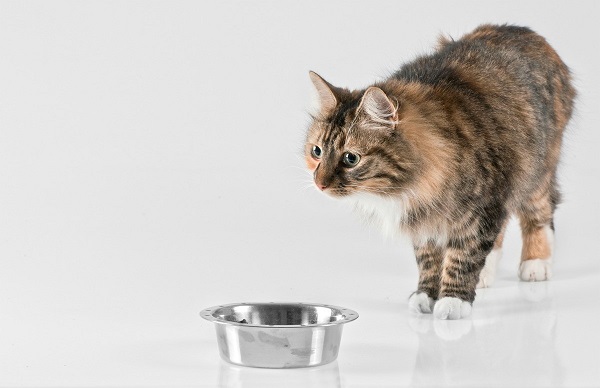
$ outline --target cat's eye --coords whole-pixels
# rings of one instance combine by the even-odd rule
[[[343,156],[342,161],[345,166],[349,167],[353,167],[357,165],[358,164],[360,160],[360,156],[356,154],[348,152],[345,152]]]
[[[311,152],[312,157],[316,159],[320,159],[322,155],[322,151],[320,147],[316,145],[313,145]]]

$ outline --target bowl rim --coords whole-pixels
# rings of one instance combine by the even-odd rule
[[[200,312],[200,316],[205,320],[219,324],[246,327],[258,327],[267,329],[271,328],[275,328],[279,329],[284,328],[308,328],[334,326],[347,323],[356,320],[360,315],[354,310],[347,308],[334,305],[318,303],[298,302],[241,302],[239,303],[233,303],[217,305],[204,309]],[[332,322],[298,325],[270,325],[258,324],[242,323],[224,320],[214,316],[215,311],[224,308],[249,305],[269,305],[269,304],[292,305],[297,305],[313,307],[321,307],[340,310],[343,314],[343,318]]]

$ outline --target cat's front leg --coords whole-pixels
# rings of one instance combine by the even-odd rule
[[[440,285],[440,280],[443,256],[443,249],[430,241],[423,244],[415,244],[415,254],[419,270],[419,279],[417,291],[412,294],[409,299],[409,306],[410,310],[419,313],[432,313],[434,308],[435,301],[438,296]]]
[[[464,238],[450,241],[449,245],[444,254],[441,273],[439,299],[436,303],[433,313],[436,319],[460,319],[470,315],[472,303],[474,301],[479,275],[485,263],[485,258],[492,248],[494,242],[493,238]]]

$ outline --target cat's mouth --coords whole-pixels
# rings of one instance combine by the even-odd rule
[[[351,197],[355,195],[366,194],[387,198],[392,198],[401,195],[397,190],[386,190],[380,189],[376,187],[362,186],[356,186],[358,187],[350,186],[340,185],[335,187],[331,187],[321,188],[317,186],[318,189],[325,194],[330,197],[340,199]]]
[[[324,194],[325,194],[329,196],[338,198],[346,196],[351,194],[351,193],[344,189],[336,188],[332,188],[334,189],[328,189],[322,190]]]
[[[338,198],[340,198],[348,196],[357,192],[357,190],[353,188],[342,185],[337,186],[333,187],[319,187],[317,184],[317,188],[325,194],[331,197]]]

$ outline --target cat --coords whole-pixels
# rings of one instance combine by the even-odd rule
[[[563,132],[572,114],[576,94],[569,69],[543,37],[526,27],[507,25],[482,25],[458,40],[441,37],[435,51],[405,64],[388,78],[365,89],[353,90],[333,86],[313,71],[309,74],[317,93],[318,107],[307,130],[304,159],[318,189],[330,196],[348,201],[362,214],[388,234],[405,233],[412,239],[419,272],[417,290],[409,297],[409,308],[420,313],[432,313],[437,319],[459,319],[470,315],[477,287],[489,287],[493,282],[497,262],[500,258],[504,231],[511,214],[519,218],[523,241],[519,277],[524,281],[544,281],[552,276],[553,215],[560,198],[556,175],[560,155]]]

